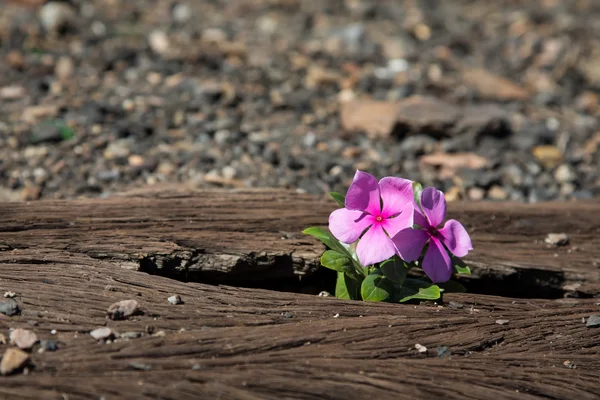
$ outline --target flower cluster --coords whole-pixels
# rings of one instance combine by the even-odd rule
[[[337,193],[332,193],[333,198],[343,207],[332,212],[329,218],[329,233],[317,228],[308,228],[305,232],[323,241],[331,250],[326,251],[321,260],[323,266],[339,271],[336,296],[346,298],[362,298],[366,300],[384,300],[405,301],[411,299],[438,299],[443,291],[460,286],[449,282],[454,272],[466,273],[470,271],[459,258],[465,256],[472,248],[471,240],[464,226],[456,220],[446,220],[446,201],[442,192],[433,188],[422,189],[421,184],[397,177],[386,177],[380,180],[365,172],[357,171],[345,197]],[[411,267],[421,267],[434,285],[406,276]]]

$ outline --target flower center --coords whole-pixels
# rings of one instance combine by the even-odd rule
[[[375,218],[376,222],[382,222],[384,218],[380,215]]]

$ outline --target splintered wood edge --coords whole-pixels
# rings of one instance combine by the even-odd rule
[[[158,188],[140,189],[114,198],[67,201],[43,201],[24,203],[5,203],[0,209],[0,250],[15,257],[30,257],[33,264],[41,256],[40,249],[59,250],[115,262],[116,266],[137,270],[205,276],[209,273],[215,282],[248,282],[269,279],[281,279],[312,274],[319,267],[319,257],[325,246],[300,232],[306,227],[325,224],[331,211],[336,208],[335,202],[319,197],[278,189],[198,190],[177,185]],[[504,285],[529,287],[577,296],[596,296],[600,293],[600,205],[596,202],[582,202],[529,204],[480,202],[474,203],[449,203],[449,217],[458,219],[466,226],[472,237],[475,249],[464,260],[472,266],[473,275],[460,279],[479,280],[492,288]],[[567,246],[555,247],[543,243],[546,235],[553,232],[566,232],[571,240]]]

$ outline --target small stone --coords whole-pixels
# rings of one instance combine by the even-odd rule
[[[575,369],[576,368],[576,364],[572,361],[568,360],[565,360],[563,363],[563,365],[567,368],[571,369]]]
[[[417,349],[419,353],[425,353],[427,352],[427,348],[426,347],[422,345],[417,343],[416,345],[415,343],[415,348]]]
[[[50,351],[55,351],[58,349],[58,345],[56,341],[52,340],[41,340],[40,343],[41,349],[39,350]]]
[[[436,153],[425,155],[420,158],[420,162],[426,165],[438,167],[452,171],[453,172],[447,172],[452,175],[454,171],[460,168],[466,168],[474,170],[480,170],[489,165],[488,159],[477,154],[468,152],[458,153],[452,153],[436,152]]]
[[[152,368],[150,365],[141,363],[134,362],[130,362],[132,363],[129,363],[129,367],[136,370],[150,371]]]
[[[160,30],[156,30],[151,32],[148,37],[148,41],[152,50],[156,53],[160,55],[164,55],[169,51],[170,47],[170,41],[167,35],[164,31]]]
[[[12,316],[20,314],[21,310],[18,303],[14,299],[10,298],[6,299],[4,299],[0,300],[0,313],[1,313],[7,316]]]
[[[19,328],[11,331],[10,334],[10,338],[11,342],[21,349],[24,350],[30,349],[38,341],[37,337],[35,333],[31,331]]]
[[[558,166],[554,172],[554,176],[557,181],[561,183],[568,183],[573,182],[577,180],[577,175],[573,168],[567,164],[563,164]]]
[[[130,166],[135,167],[140,167],[144,165],[145,161],[143,157],[139,155],[137,155],[133,154],[135,155],[130,155],[128,158],[128,162]]]
[[[15,100],[24,97],[26,93],[25,89],[21,86],[13,85],[15,86],[8,86],[0,88],[0,99],[5,100]]]
[[[187,22],[191,19],[192,15],[191,9],[188,4],[182,3],[178,3],[173,6],[171,13],[173,19],[176,23],[183,24]]]
[[[504,77],[495,74],[487,70],[478,68],[463,68],[461,72],[463,82],[477,92],[484,98],[503,101],[518,100],[525,100],[529,98],[530,93],[518,84]]]
[[[558,148],[554,146],[548,145],[541,145],[533,148],[532,152],[534,156],[544,167],[549,169],[554,168],[562,162],[563,158],[562,152]]]
[[[450,302],[449,303],[449,307],[453,309],[460,309],[464,308],[464,305],[461,303],[452,301]]]
[[[501,187],[497,185],[494,185],[489,189],[487,194],[489,199],[503,201],[501,200],[505,200],[509,197],[505,190]]]
[[[18,371],[24,367],[28,363],[29,359],[29,355],[23,351],[19,349],[15,348],[8,348],[3,355],[2,360],[0,363],[0,374],[4,375],[8,375]]]
[[[472,187],[468,189],[468,196],[469,200],[476,201],[484,200],[483,199],[485,195],[485,190],[481,188],[477,187]]]
[[[98,328],[91,331],[90,334],[94,339],[99,340],[106,340],[112,337],[114,337],[114,334],[111,328],[107,327],[100,327],[102,328]]]
[[[591,328],[596,327],[600,327],[600,316],[598,315],[592,315],[587,319],[586,326],[587,327]]]
[[[8,291],[4,293],[4,297],[7,298],[12,298],[16,297],[16,293],[15,293],[11,291]]]
[[[55,66],[55,75],[59,80],[66,81],[72,77],[75,68],[73,60],[67,56],[61,56],[58,60]]]
[[[563,246],[568,244],[569,240],[568,236],[564,233],[549,233],[544,240],[547,244],[555,246]]]
[[[75,10],[69,3],[61,1],[50,1],[43,6],[39,11],[38,16],[42,25],[46,31],[54,33],[58,32],[70,26],[72,26],[77,17]]]
[[[328,292],[326,291],[322,291],[317,295],[320,297],[329,297],[332,295]]]
[[[128,331],[130,332],[126,332],[119,334],[119,338],[126,339],[135,339],[140,337],[143,335],[142,332]]]
[[[398,107],[396,103],[366,100],[357,100],[342,103],[340,110],[341,125],[346,132],[363,131],[371,138],[386,137],[391,134],[396,124]]]
[[[509,323],[509,320],[505,319],[499,319],[495,321],[495,323],[500,325],[504,325]]]
[[[182,299],[179,295],[173,295],[168,298],[168,302],[174,305],[182,304],[184,303]]]
[[[114,320],[125,319],[135,314],[139,311],[139,303],[134,300],[123,300],[113,304],[108,308],[107,313],[110,318]]]
[[[451,352],[447,346],[439,346],[441,347],[437,347],[436,350],[438,358],[445,358],[450,356],[451,354]]]
[[[6,59],[6,63],[15,69],[20,70],[24,69],[26,65],[26,60],[22,52],[18,50],[12,50],[7,54]]]
[[[283,312],[282,315],[284,318],[290,319],[293,318],[293,313],[292,313],[288,311],[285,312]]]

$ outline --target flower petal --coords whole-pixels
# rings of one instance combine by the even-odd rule
[[[444,220],[446,216],[446,201],[443,193],[435,188],[425,188],[421,194],[421,206],[431,226],[436,227],[440,225]]]
[[[399,257],[405,261],[410,262],[418,259],[426,243],[430,236],[426,231],[418,229],[409,228],[401,231],[391,238],[396,247]]]
[[[366,211],[373,215],[374,214],[379,214],[381,209],[379,185],[375,177],[365,172],[356,171],[354,179],[347,192],[345,201],[345,205],[348,210],[355,210]]]
[[[395,247],[391,239],[387,235],[380,224],[375,224],[368,230],[358,243],[356,250],[358,258],[363,266],[368,266],[385,260],[391,257],[395,254]]]
[[[450,258],[446,250],[440,241],[434,237],[431,237],[428,249],[424,257],[422,267],[427,276],[435,283],[447,282],[452,276],[452,267]]]
[[[355,242],[366,229],[373,224],[374,217],[361,211],[342,208],[334,211],[330,214],[329,221],[329,229],[335,238],[347,244]]]
[[[414,205],[414,197],[413,193],[412,182],[403,178],[389,177],[385,177],[380,180],[379,183],[380,190],[383,203],[382,214],[384,218],[392,216],[404,210],[407,204]]]
[[[421,227],[426,230],[430,228],[431,226],[429,222],[425,216],[418,210],[418,205],[416,209],[415,207],[414,216],[414,224],[418,225]]]
[[[413,204],[411,203],[405,203],[399,213],[393,218],[388,218],[382,221],[382,225],[383,227],[390,237],[393,237],[397,233],[407,228],[412,228],[413,224],[414,213]]]
[[[443,228],[439,230],[441,236],[441,240],[451,253],[458,257],[465,257],[469,251],[473,249],[470,237],[463,225],[459,222],[455,220],[448,220]]]

